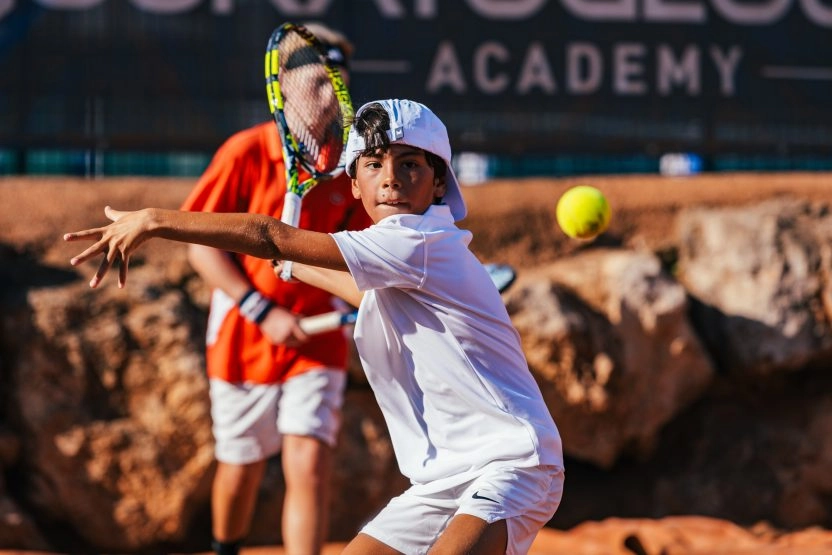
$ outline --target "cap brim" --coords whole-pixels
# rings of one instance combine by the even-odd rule
[[[455,221],[462,220],[467,214],[467,208],[461,192],[460,184],[450,163],[446,163],[447,167],[445,179],[446,183],[446,191],[443,200],[445,204],[449,206],[452,215]]]

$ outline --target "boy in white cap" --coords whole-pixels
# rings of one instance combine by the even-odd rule
[[[90,283],[95,288],[114,261],[120,260],[119,285],[125,284],[128,257],[144,240],[155,237],[198,243],[264,258],[292,260],[294,277],[335,294],[360,307],[354,338],[365,371],[387,423],[401,471],[413,485],[384,508],[345,549],[345,554],[487,553],[526,554],[540,528],[552,517],[561,500],[564,474],[560,436],[525,361],[517,333],[487,272],[468,248],[472,234],[454,225],[467,211],[450,163],[451,151],[445,126],[427,107],[416,102],[396,99],[368,103],[359,109],[349,135],[347,166],[354,196],[359,199],[375,224],[366,230],[324,234],[292,228],[265,216],[249,214],[206,214],[147,209],[130,213],[104,209],[114,224],[65,235],[66,240],[93,239],[97,242],[71,261],[76,265],[102,252],[107,255]]]

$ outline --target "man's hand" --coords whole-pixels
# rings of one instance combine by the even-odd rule
[[[259,325],[261,330],[270,342],[277,345],[282,344],[291,347],[295,347],[303,343],[308,340],[309,336],[303,332],[298,323],[298,317],[290,312],[280,307],[274,306],[268,313],[265,318]]]

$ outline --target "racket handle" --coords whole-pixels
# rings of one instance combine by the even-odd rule
[[[300,218],[301,204],[302,200],[300,196],[293,192],[287,191],[284,198],[284,203],[281,217],[281,221],[293,227],[298,227]]]
[[[284,281],[290,281],[292,278],[292,261],[283,261],[283,265],[281,271],[280,278]]]
[[[337,329],[341,326],[355,322],[356,312],[344,313],[336,311],[331,312],[304,318],[299,321],[300,328],[308,335],[313,335]]]
[[[506,264],[493,263],[483,264],[498,291],[501,293],[505,292],[514,282],[516,278],[516,272],[512,267]]]
[[[300,196],[290,191],[287,191],[284,198],[284,204],[281,219],[282,222],[293,227],[298,227],[300,218],[301,202],[302,200]],[[280,276],[283,281],[290,281],[292,276],[292,261],[284,261]]]

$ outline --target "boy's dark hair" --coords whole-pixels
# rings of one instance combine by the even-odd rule
[[[358,157],[371,155],[379,151],[387,151],[391,145],[387,133],[390,129],[390,121],[389,114],[380,103],[373,103],[365,107],[358,116],[354,118],[353,124],[358,134],[363,138],[365,147]],[[443,178],[446,173],[446,163],[440,156],[420,148],[424,152],[428,165],[434,169],[435,178]],[[355,166],[358,156],[349,169],[349,175],[355,175]]]

